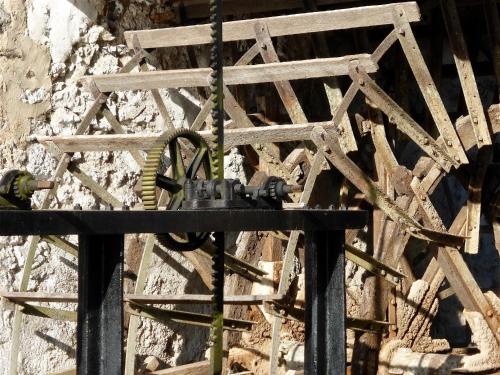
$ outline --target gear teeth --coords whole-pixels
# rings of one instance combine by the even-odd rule
[[[160,135],[156,144],[149,150],[143,170],[142,185],[141,184],[143,205],[146,210],[157,210],[156,186],[156,176],[161,166],[161,158],[170,143],[180,137],[188,139],[194,144],[198,144],[208,148],[204,139],[197,133],[188,129],[176,129],[174,130],[169,130]],[[213,173],[211,171],[209,176],[206,178],[212,178]]]

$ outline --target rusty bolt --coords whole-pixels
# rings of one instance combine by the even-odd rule
[[[358,82],[359,85],[362,86],[363,86],[365,82],[364,81],[363,79],[359,79]]]
[[[52,181],[38,180],[40,181],[36,181],[36,188],[37,190],[52,189],[54,186],[54,182]]]
[[[380,269],[380,273],[383,277],[384,276],[388,273],[386,271],[382,269],[381,271]]]
[[[402,27],[398,29],[398,32],[399,34],[404,36],[405,35],[405,31],[403,27]]]
[[[487,311],[487,316],[491,318],[492,318],[494,314],[493,309],[492,311],[491,309]]]
[[[446,143],[447,145],[451,147],[452,145],[452,143],[449,139]]]
[[[426,145],[430,144],[429,143],[429,140],[426,136],[423,140],[423,144]]]

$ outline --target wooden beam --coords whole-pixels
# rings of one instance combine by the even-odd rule
[[[354,55],[330,58],[304,60],[246,66],[230,66],[224,68],[224,81],[225,85],[251,84],[289,80],[308,79],[344,75],[348,75],[348,66],[353,60],[371,74],[379,68],[372,60],[369,54]],[[156,71],[132,73],[121,73],[105,75],[86,76],[82,78],[87,87],[94,84],[102,92],[138,90],[151,90],[163,88],[204,87],[209,86],[209,77],[211,72],[210,68],[199,68],[195,69],[180,69],[164,71]]]
[[[68,170],[85,186],[95,195],[108,204],[112,205],[115,208],[119,208],[123,206],[123,203],[116,198],[105,188],[100,185],[92,178],[87,174],[80,169],[75,163],[71,162],[68,165]]]
[[[124,302],[133,302],[143,304],[211,304],[212,295],[194,294],[172,295],[148,295],[124,294]],[[77,294],[69,293],[55,293],[33,292],[0,292],[0,297],[7,299],[13,302],[46,302],[69,303],[78,303],[78,298]],[[270,295],[238,295],[224,296],[224,303],[228,305],[258,305],[268,301],[278,301],[283,299],[285,295],[275,294]]]
[[[351,78],[360,91],[374,103],[383,112],[389,117],[390,121],[394,123],[400,131],[409,136],[415,143],[441,166],[445,171],[449,171],[452,165],[459,166],[458,162],[453,159],[441,145],[440,145],[415,121],[386,93],[373,81],[369,75],[360,68],[356,67],[351,70]]]
[[[308,121],[297,97],[289,81],[275,81],[274,84],[283,104],[293,123],[304,123]],[[267,24],[260,22],[255,24],[255,33],[257,44],[260,49],[260,53],[264,63],[279,63],[280,61],[272,41]]]
[[[49,137],[45,136],[38,136],[35,140],[40,143],[47,145],[51,143],[63,152],[117,151],[134,149],[147,150],[158,140],[159,134],[111,134],[109,135],[80,135]],[[230,129],[225,129],[225,148],[228,149],[235,146],[258,143],[274,143],[304,140],[310,140],[311,132],[315,126],[322,126],[327,133],[334,132],[334,124],[329,121],[305,124],[276,125],[261,127]],[[500,105],[492,105],[489,110],[493,134],[500,132],[500,121],[495,120],[500,112]],[[467,126],[460,130],[464,133],[460,136],[465,148],[469,149],[474,145],[472,127]],[[210,131],[198,131],[204,138],[209,139]],[[457,120],[457,127],[463,122],[470,118],[469,117]],[[441,138],[437,140],[438,145],[442,142]]]
[[[492,142],[477,85],[471,63],[469,57],[467,47],[463,33],[455,0],[441,0],[442,12],[448,34],[448,38],[453,54],[465,100],[468,112],[472,119],[472,124],[479,149],[485,145],[491,145]]]
[[[393,221],[408,229],[412,236],[429,241],[455,246],[463,244],[463,238],[460,236],[451,235],[445,232],[440,232],[424,227],[408,214],[407,211],[398,206],[390,197],[385,194],[373,180],[368,176],[350,159],[342,152],[337,140],[322,129],[318,127],[312,131],[312,140],[326,159],[333,165],[359,190],[364,193],[368,202],[384,211],[385,214]]]
[[[66,152],[116,151],[123,150],[131,150],[135,149],[144,150],[150,149],[158,139],[161,134],[153,134],[123,134],[67,136],[59,136],[55,137],[39,136],[35,140],[45,145],[52,144],[61,151]],[[334,124],[330,121],[313,123],[301,124],[273,125],[269,126],[246,128],[226,129],[224,133],[224,146],[226,150],[239,145],[275,143],[306,140],[310,140],[310,134],[315,126],[322,126],[327,132],[334,131]],[[207,130],[197,132],[210,142],[211,132]]]
[[[360,7],[356,8],[282,16],[229,22],[223,24],[223,38],[225,42],[251,39],[255,39],[254,27],[255,23],[262,22],[267,23],[271,37],[357,28],[393,24],[392,13],[397,5],[402,6],[410,22],[420,21],[420,12],[416,2],[402,3]],[[201,44],[207,44],[211,42],[210,24],[150,30],[132,31],[126,31],[124,35],[128,46],[133,49],[133,40],[135,35],[142,48],[172,47]]]
[[[397,30],[397,35],[402,48],[422,94],[441,136],[443,137],[444,142],[444,146],[448,154],[452,156],[455,162],[461,164],[468,164],[468,159],[442,101],[436,86],[429,71],[413,33],[410,24],[410,18],[404,9],[399,5],[394,8],[394,25]]]

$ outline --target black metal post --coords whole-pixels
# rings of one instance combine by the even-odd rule
[[[344,231],[306,231],[305,261],[306,273],[306,311],[305,322],[306,328],[305,351],[305,375],[334,375],[345,374],[346,368],[345,278]]]
[[[79,274],[77,343],[77,375],[123,375],[122,359],[123,315],[123,267],[124,237],[121,233],[117,235],[79,235]]]

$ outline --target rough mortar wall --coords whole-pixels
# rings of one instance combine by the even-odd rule
[[[104,74],[117,72],[132,56],[122,41],[123,30],[157,27],[150,16],[158,6],[155,1],[143,0],[130,1],[127,8],[117,1],[112,14],[104,14],[106,0],[66,0],[62,1],[38,0],[0,0],[0,175],[11,168],[24,168],[38,176],[52,176],[57,161],[40,145],[30,144],[27,140],[30,135],[54,135],[73,134],[94,99],[77,82],[85,74]],[[75,324],[29,317],[24,317],[19,370],[20,374],[44,374],[74,366],[75,360]],[[202,359],[206,348],[206,333],[202,330],[176,325],[167,327],[144,319],[141,324],[138,336],[138,353],[141,359],[148,355],[155,355],[165,367]],[[135,206],[139,201],[133,190],[141,171],[128,152],[75,154],[73,159],[83,170],[125,204]],[[207,291],[191,265],[180,255],[155,248],[153,263],[145,292],[157,294],[203,293]],[[38,249],[28,291],[63,292],[76,292],[77,284],[76,259],[60,250],[42,241]],[[149,92],[125,92],[112,95],[107,105],[129,132],[161,131],[164,125]],[[27,249],[26,238],[3,236],[0,240],[0,289],[18,290]],[[103,203],[70,174],[66,173],[51,208],[72,208],[78,203],[85,209],[103,207]],[[194,118],[198,109],[192,102],[178,94],[164,91],[163,95],[175,126],[184,126]],[[12,330],[13,306],[4,303],[0,308],[0,375],[7,374]],[[136,241],[135,252],[127,255],[129,269],[136,272],[144,238],[128,238],[127,243]],[[244,178],[241,156],[233,153],[226,162],[229,173]],[[91,123],[91,132],[106,134],[110,129],[110,124],[100,116]],[[185,59],[179,51],[174,51],[161,57],[163,62],[175,61],[176,66]],[[107,27],[100,26],[104,19],[114,19],[112,35]],[[56,308],[75,309],[72,304],[49,304]],[[44,195],[36,193],[33,204],[39,205]]]

